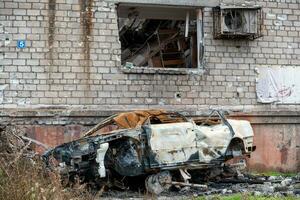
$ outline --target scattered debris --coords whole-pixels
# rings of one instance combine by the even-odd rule
[[[200,188],[196,187],[190,187],[178,188],[175,186],[170,187],[170,189],[161,193],[157,199],[170,199],[174,200],[185,199],[191,199],[199,197],[206,197],[206,199],[215,199],[212,197],[225,196],[229,196],[233,194],[241,194],[247,196],[255,196],[252,199],[256,197],[262,197],[265,199],[269,199],[265,197],[276,197],[280,199],[285,199],[285,197],[292,197],[287,199],[300,198],[300,180],[297,176],[289,177],[285,177],[281,176],[275,177],[275,181],[270,181],[268,176],[254,175],[244,172],[244,178],[240,179],[234,176],[229,178],[224,178],[223,181],[217,181],[216,179],[206,182],[207,189]],[[121,192],[122,191],[117,192],[110,190],[103,193],[103,199],[144,199],[145,195],[133,190]],[[282,181],[286,182],[286,179],[290,180],[291,178],[292,181],[288,187],[284,188],[280,186]]]
[[[160,173],[148,176],[145,183],[147,191],[153,194],[159,194],[164,191],[168,190],[172,185],[172,177],[169,171],[162,171],[164,172],[160,172]]]

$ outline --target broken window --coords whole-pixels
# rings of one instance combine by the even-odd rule
[[[203,38],[202,13],[200,9],[183,8],[163,6],[152,7],[154,6],[141,5],[119,4],[118,7],[118,13],[119,33],[122,52],[121,57],[122,65],[128,68],[136,67],[159,68],[198,68],[201,66],[203,58]]]

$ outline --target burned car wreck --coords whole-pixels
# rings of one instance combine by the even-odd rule
[[[47,166],[54,170],[58,170],[65,180],[72,180],[76,177],[80,177],[83,180],[93,179],[100,184],[106,184],[107,186],[120,185],[124,177],[137,177],[141,176],[146,178],[146,187],[148,191],[158,194],[172,185],[188,185],[193,178],[189,173],[195,171],[204,171],[215,168],[222,167],[224,162],[231,158],[244,155],[249,156],[251,152],[255,149],[253,145],[253,131],[249,122],[242,120],[234,120],[226,119],[220,111],[213,111],[209,117],[193,121],[176,112],[169,112],[162,110],[147,110],[145,111],[136,111],[117,114],[107,118],[85,133],[83,137],[77,140],[57,146],[57,147],[46,152],[43,156]]]

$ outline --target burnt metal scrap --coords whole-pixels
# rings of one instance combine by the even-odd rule
[[[46,163],[51,169],[59,171],[63,178],[67,181],[73,180],[77,177],[84,181],[93,180],[101,185],[113,186],[122,185],[122,180],[127,177],[145,177],[150,176],[146,180],[146,185],[151,192],[159,193],[173,185],[182,186],[200,186],[202,185],[190,182],[197,181],[193,174],[198,173],[203,173],[207,175],[209,170],[224,168],[224,162],[232,158],[245,155],[249,156],[251,152],[255,149],[253,145],[253,131],[249,122],[242,120],[227,120],[220,111],[213,111],[211,115],[204,119],[195,121],[190,120],[178,113],[161,110],[148,110],[144,111],[136,111],[123,113],[109,117],[84,134],[82,138],[71,142],[60,145],[53,149],[46,152],[43,157]]]

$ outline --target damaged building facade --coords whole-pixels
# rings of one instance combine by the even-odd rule
[[[199,1],[189,0],[184,1],[138,0],[17,0],[1,0],[0,5],[0,84],[1,124],[15,124],[25,128],[29,136],[52,146],[78,138],[81,133],[104,118],[119,111],[152,108],[180,111],[190,117],[196,117],[208,112],[209,108],[227,110],[230,118],[246,119],[251,122],[255,133],[254,142],[257,148],[249,161],[250,169],[265,170],[300,171],[300,120],[299,116],[300,88],[298,77],[300,61],[299,39],[300,27],[300,3],[296,0],[273,1],[269,0],[255,1],[225,0]]]

